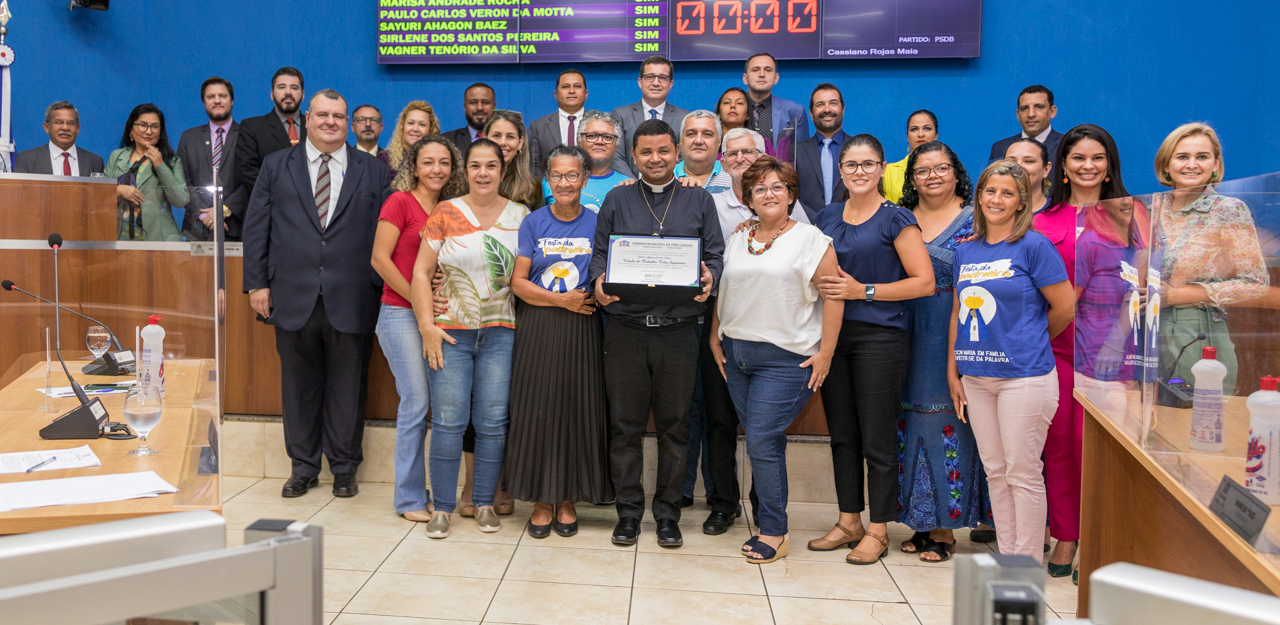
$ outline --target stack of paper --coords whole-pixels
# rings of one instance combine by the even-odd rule
[[[25,472],[32,467],[38,467],[34,471],[59,470],[100,466],[101,462],[94,452],[86,445],[77,448],[69,449],[10,453],[0,454],[0,474]],[[52,462],[44,463],[51,458],[56,458]]]
[[[0,484],[0,512],[48,506],[96,503],[157,496],[166,493],[174,493],[178,490],[151,471],[131,473],[43,480],[4,484]]]

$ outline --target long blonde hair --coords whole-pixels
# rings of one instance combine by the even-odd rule
[[[500,184],[500,193],[511,200],[533,208],[539,204],[541,189],[538,181],[533,178],[530,167],[529,143],[521,112],[499,109],[491,112],[484,125],[483,131],[488,138],[492,125],[499,120],[506,121],[514,126],[523,143],[510,164],[504,164],[503,178]]]
[[[413,111],[422,111],[428,115],[430,122],[427,135],[440,135],[440,128],[438,120],[433,108],[428,102],[417,100],[407,104],[400,114],[388,148],[389,163],[392,169],[397,171],[400,169],[401,161],[412,146],[406,145],[403,136],[403,130],[408,114]]]
[[[987,234],[987,221],[981,202],[982,193],[993,175],[1007,175],[1013,178],[1017,187],[1022,208],[1015,214],[1012,233],[1004,240],[1012,243],[1018,241],[1034,228],[1034,211],[1031,207],[1031,197],[1029,175],[1019,164],[1008,160],[998,160],[987,167],[982,173],[979,178],[973,200],[974,206],[974,237],[981,241]]]

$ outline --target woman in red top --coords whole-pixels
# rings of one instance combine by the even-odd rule
[[[397,430],[394,463],[396,480],[394,503],[397,513],[412,521],[429,522],[425,459],[426,418],[429,406],[427,367],[417,322],[410,300],[412,272],[421,244],[420,232],[438,202],[465,194],[467,190],[459,150],[440,135],[428,135],[409,147],[392,184],[396,192],[390,196],[382,208],[376,232],[371,264],[385,282],[382,303],[376,329],[380,345],[394,375],[400,400],[396,424]]]

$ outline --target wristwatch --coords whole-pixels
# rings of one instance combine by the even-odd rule
[[[865,301],[872,302],[874,298],[875,290],[875,285],[871,284],[867,284],[865,287]]]

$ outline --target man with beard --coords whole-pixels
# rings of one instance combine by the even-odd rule
[[[596,299],[608,316],[605,331],[605,375],[611,422],[610,463],[616,492],[619,521],[612,534],[614,544],[631,545],[638,541],[645,502],[643,484],[643,438],[651,412],[658,432],[656,486],[652,507],[659,547],[680,547],[684,542],[678,525],[689,436],[689,417],[698,358],[698,318],[706,311],[706,302],[721,273],[724,242],[711,196],[703,188],[682,185],[673,174],[677,153],[675,132],[664,122],[653,118],[640,124],[634,132],[633,156],[643,179],[634,185],[618,186],[608,193],[598,216],[590,273]],[[695,237],[701,239],[701,293],[690,301],[663,304],[646,304],[611,295],[605,290],[611,235],[649,233],[666,237]]]
[[[266,156],[283,149],[298,145],[305,141],[307,131],[300,108],[304,95],[303,77],[301,72],[295,68],[286,66],[277,70],[271,79],[271,98],[274,104],[273,110],[263,116],[247,118],[242,122],[235,152],[235,186],[245,188],[243,197],[229,198],[224,213],[229,220],[238,220],[243,224],[249,200],[253,192],[261,167]]]
[[[352,498],[359,491],[354,477],[361,460],[367,373],[381,290],[370,262],[381,207],[390,194],[390,171],[379,160],[348,145],[347,102],[338,92],[327,88],[312,96],[306,121],[307,133],[300,143],[265,157],[249,204],[245,226],[243,289],[248,293],[251,306],[275,331],[280,362],[285,444],[291,463],[291,476],[282,489],[282,497],[299,497],[318,484],[323,453],[334,476],[332,495]]]
[[[351,132],[356,135],[357,141],[355,145],[356,149],[376,157],[384,150],[378,146],[378,140],[384,127],[381,111],[371,104],[363,104],[355,108],[351,116]]]
[[[463,154],[471,143],[477,139],[484,138],[483,127],[489,115],[496,107],[496,96],[494,90],[485,83],[475,83],[466,89],[464,93],[464,112],[467,123],[464,127],[446,132],[442,135],[457,147]]]
[[[66,101],[58,101],[50,105],[46,110],[43,128],[50,138],[49,143],[17,154],[14,159],[13,172],[86,177],[94,173],[102,173],[104,169],[103,157],[77,147],[76,142],[80,128],[78,112],[72,104]]]
[[[682,160],[675,166],[674,173],[677,178],[690,178],[696,181],[710,193],[715,194],[728,188],[729,181],[727,176],[723,175],[721,165],[717,158],[721,132],[721,123],[716,113],[701,108],[690,113],[685,117],[680,126],[680,144]]]
[[[581,195],[582,206],[598,214],[606,194],[620,183],[632,180],[629,176],[612,168],[616,161],[615,157],[622,132],[621,124],[615,116],[598,110],[590,110],[583,113],[577,137],[578,145],[586,150],[590,158],[589,180]],[[547,205],[555,202],[554,198],[549,184],[544,177],[542,182],[543,194]]]
[[[770,139],[778,158],[786,162],[794,162],[795,147],[808,137],[809,120],[805,109],[796,102],[773,95],[772,90],[779,80],[777,61],[771,54],[762,52],[749,57],[746,62],[743,80],[748,89],[748,126]]]
[[[844,201],[849,197],[838,169],[838,155],[847,135],[842,129],[844,104],[842,94],[834,84],[822,83],[815,88],[811,95],[810,110],[817,133],[799,143],[796,155],[796,167],[799,179],[799,199],[809,213],[810,218],[831,203]]]
[[[220,206],[246,203],[248,194],[234,187],[235,152],[240,126],[233,118],[234,91],[231,82],[216,76],[205,80],[201,87],[201,96],[208,122],[186,130],[181,134],[176,152],[183,165],[190,200],[187,204],[182,226],[183,233],[189,240],[211,240],[217,216],[213,211],[214,193],[209,189],[216,184],[219,188]],[[229,237],[239,239],[243,224],[238,217],[226,217],[224,212],[223,227]],[[214,169],[217,168],[217,183],[214,182]]]
[[[674,82],[674,65],[666,58],[655,54],[645,59],[642,63],[638,80],[638,85],[642,93],[642,99],[638,102],[615,108],[613,114],[621,124],[624,133],[619,141],[620,146],[615,157],[614,169],[631,176],[639,176],[639,170],[631,158],[631,151],[634,131],[643,120],[658,119],[666,122],[674,128],[678,128],[689,111],[669,103],[668,97]]]

